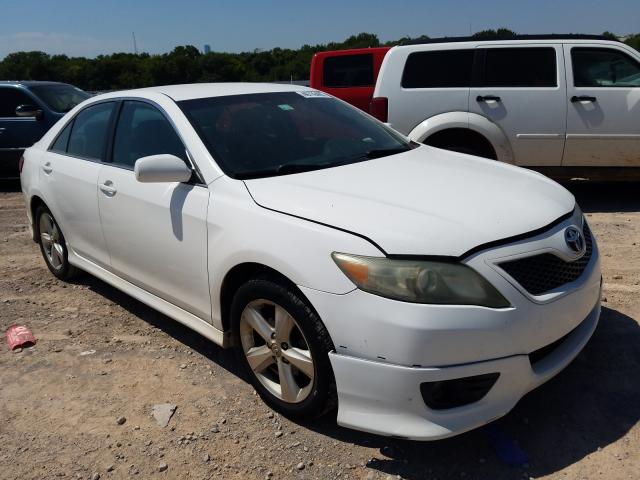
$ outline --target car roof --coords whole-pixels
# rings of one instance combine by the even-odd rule
[[[26,80],[0,80],[0,86],[4,85],[29,87],[31,86],[54,85],[68,85],[62,82],[46,81]]]
[[[473,37],[473,36],[431,38],[425,40],[407,41],[398,46],[442,43],[458,43],[463,42],[486,43],[508,41],[559,40],[593,40],[619,42],[619,40],[609,37],[601,35],[577,34],[529,34],[525,35],[502,35],[492,38]]]
[[[157,93],[165,95],[176,101],[213,97],[247,94],[260,93],[293,92],[298,91],[313,90],[307,87],[291,84],[259,83],[239,82],[235,83],[231,82],[229,83],[202,83],[148,87],[139,89],[127,90],[112,92],[94,97],[92,100],[121,97],[143,97],[151,93]]]
[[[328,50],[315,53],[313,56],[318,58],[327,57],[360,54],[374,53],[381,52],[386,52],[392,48],[389,46],[383,46],[381,47],[372,47],[351,49],[337,50]]]

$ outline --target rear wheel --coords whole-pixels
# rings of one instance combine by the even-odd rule
[[[315,312],[299,294],[292,289],[270,279],[254,279],[241,286],[234,297],[231,309],[234,333],[238,340],[237,353],[253,385],[264,401],[273,408],[287,416],[298,418],[318,416],[336,405],[334,380],[328,356],[333,347],[328,333]]]
[[[38,241],[42,255],[49,270],[58,278],[62,280],[68,280],[77,274],[77,269],[68,262],[68,252],[64,235],[49,209],[42,205],[36,209],[35,217],[36,219],[35,224]]]
[[[474,131],[467,129],[458,128],[454,129],[449,129],[437,132],[423,141],[425,144],[439,148],[481,157],[490,159],[497,160],[497,155],[492,145],[486,138]]]

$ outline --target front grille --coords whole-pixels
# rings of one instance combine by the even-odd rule
[[[593,245],[591,233],[585,220],[583,230],[586,247],[585,255],[575,261],[567,262],[554,254],[548,253],[536,255],[502,263],[498,265],[512,277],[528,292],[533,295],[540,295],[576,280],[580,277],[586,268],[592,256]]]

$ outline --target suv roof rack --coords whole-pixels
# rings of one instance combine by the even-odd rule
[[[500,35],[490,38],[486,38],[470,36],[458,37],[449,37],[431,38],[427,40],[419,40],[400,43],[399,46],[408,45],[428,44],[439,43],[463,42],[480,41],[485,42],[511,40],[599,40],[618,41],[620,40],[601,35],[579,34],[527,34],[523,35]]]

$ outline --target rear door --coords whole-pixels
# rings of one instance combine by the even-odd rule
[[[169,120],[156,105],[142,101],[127,100],[122,102],[115,131],[110,163],[104,165],[98,180],[98,198],[101,222],[111,259],[111,270],[120,277],[208,321],[212,317],[207,266],[207,230],[206,217],[209,197],[207,187],[196,179],[189,183],[141,183],[136,180],[133,169],[136,159],[157,154],[173,154],[188,162],[185,146]]]
[[[46,193],[47,203],[58,221],[72,250],[77,254],[105,268],[109,266],[109,257],[101,227],[98,209],[97,182],[106,152],[107,138],[115,110],[116,102],[109,101],[90,105],[77,114],[58,135],[43,158],[40,173],[40,182]]]
[[[558,44],[496,45],[478,45],[475,66],[474,83],[469,96],[469,111],[484,116],[499,126],[506,135],[513,150],[516,164],[528,166],[557,166],[561,164],[564,146],[566,122],[566,89],[562,46]]]
[[[640,166],[640,56],[613,46],[576,44],[567,44],[565,48],[568,87],[567,94],[568,113],[566,146],[562,165],[573,166]]]
[[[0,178],[18,177],[18,161],[24,149],[30,146],[42,137],[48,126],[43,121],[33,117],[18,117],[15,112],[16,108],[21,105],[33,105],[41,108],[38,102],[23,90],[13,86],[0,86]]]

